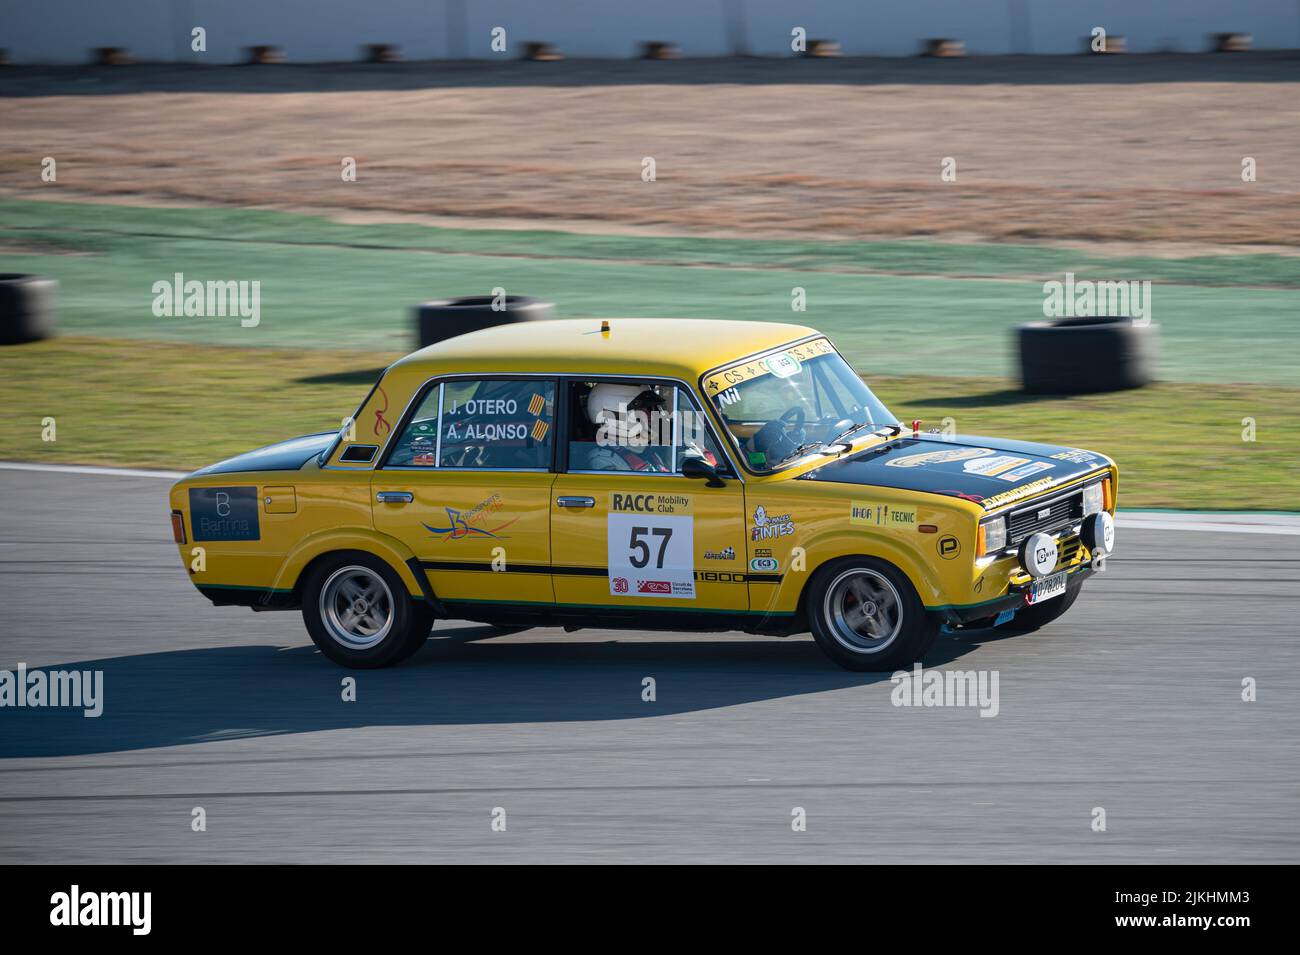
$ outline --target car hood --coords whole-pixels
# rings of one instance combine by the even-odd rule
[[[338,432],[324,432],[291,439],[247,452],[197,470],[191,476],[237,472],[296,470],[321,453],[332,444]]]
[[[946,437],[935,434],[905,437],[837,459],[804,474],[798,479],[923,491],[973,501],[990,510],[1037,491],[1083,475],[1109,464],[1104,456],[1083,449],[977,436]]]

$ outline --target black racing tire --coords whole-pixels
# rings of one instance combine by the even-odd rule
[[[924,657],[933,644],[941,625],[937,616],[927,612],[908,578],[892,564],[875,558],[859,556],[833,561],[819,569],[810,582],[805,605],[811,631],[820,649],[833,661],[846,669],[856,671],[890,671],[909,666]],[[876,637],[862,634],[863,629],[880,631]],[[853,607],[862,612],[855,619]]]
[[[431,301],[415,306],[415,312],[419,347],[423,347],[478,330],[518,322],[547,320],[555,318],[553,304],[525,296],[505,296],[502,310],[493,310],[494,297],[489,296],[453,298]]]
[[[20,344],[42,340],[52,336],[55,328],[55,293],[58,283],[53,279],[32,275],[12,273],[0,273],[0,345]]]
[[[409,595],[401,577],[383,560],[371,554],[358,551],[341,551],[313,564],[302,587],[302,614],[307,631],[322,654],[339,665],[354,669],[373,669],[399,664],[420,649],[429,637],[434,618],[433,610],[422,600]]]
[[[1103,316],[1067,318],[1030,322],[1017,329],[1022,384],[1025,392],[1041,394],[1069,394],[1107,392],[1143,387],[1153,381],[1159,326],[1152,323],[1138,324],[1131,318]]]
[[[1070,583],[1065,592],[1060,596],[1041,603],[1019,609],[1011,620],[997,626],[997,630],[1016,633],[1026,633],[1035,631],[1054,621],[1065,613],[1074,603],[1082,589],[1082,580]]]

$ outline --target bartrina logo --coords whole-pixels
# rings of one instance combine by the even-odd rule
[[[999,670],[963,671],[923,670],[921,663],[915,663],[912,671],[895,671],[890,677],[895,689],[891,693],[891,704],[900,707],[979,707],[981,717],[995,717],[1000,710],[999,695]]]
[[[82,892],[75,883],[68,892],[54,893],[51,897],[50,924],[57,927],[98,926],[130,926],[134,935],[148,935],[151,930],[151,892]]]

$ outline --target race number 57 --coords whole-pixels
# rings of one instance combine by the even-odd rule
[[[695,599],[694,560],[693,517],[689,515],[658,515],[613,513],[607,517],[607,554],[610,595],[637,598]]]
[[[630,533],[629,546],[629,561],[632,566],[641,569],[646,567],[651,557],[651,547],[647,537],[658,538],[657,553],[655,557],[655,569],[662,569],[668,545],[672,535],[672,529],[668,527],[655,527],[633,526]]]

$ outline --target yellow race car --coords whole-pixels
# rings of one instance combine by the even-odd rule
[[[342,429],[269,446],[196,471],[170,490],[173,530],[182,560],[198,590],[216,605],[298,610],[321,653],[349,668],[399,663],[422,646],[436,618],[470,620],[512,629],[545,626],[812,634],[831,659],[852,670],[893,670],[921,659],[942,627],[994,626],[1035,629],[1063,613],[1113,546],[1118,470],[1105,456],[1078,448],[920,432],[897,421],[826,338],[811,328],[763,322],[619,319],[527,322],[470,333],[415,352],[389,367]]]

